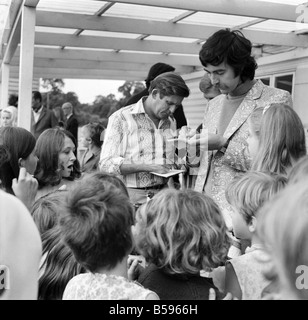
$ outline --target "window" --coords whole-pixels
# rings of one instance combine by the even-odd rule
[[[279,76],[275,77],[275,87],[278,88],[285,90],[291,93],[292,94],[293,76],[293,74],[291,74],[287,75]]]
[[[267,85],[281,89],[288,91],[292,96],[293,92],[294,78],[294,73],[288,73],[284,74],[276,74],[268,76],[260,77],[256,77],[259,79],[266,85]]]
[[[266,85],[270,85],[270,77],[265,77],[267,78],[260,78],[261,81]]]

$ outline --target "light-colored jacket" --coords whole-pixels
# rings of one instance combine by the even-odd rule
[[[250,169],[251,161],[246,152],[248,132],[249,131],[247,120],[254,109],[267,107],[272,103],[285,103],[292,106],[292,101],[290,93],[284,90],[270,87],[263,84],[259,79],[249,91],[232,118],[223,136],[229,140],[229,144],[225,152],[215,151],[206,151],[201,154],[199,170],[194,189],[197,191],[202,192],[209,173],[211,164],[213,171],[211,186],[211,194],[214,200],[216,201],[223,213],[227,210],[229,213],[231,209],[225,198],[225,190],[232,179],[241,172],[245,172]],[[226,95],[219,95],[210,102],[208,110],[204,117],[203,126],[210,133],[216,134],[224,100]]]

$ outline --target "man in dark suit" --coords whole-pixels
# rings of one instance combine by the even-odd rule
[[[53,110],[48,110],[46,107],[42,105],[42,98],[41,93],[37,91],[33,91],[32,94],[32,111],[33,109],[32,118],[31,132],[34,136],[37,139],[41,133],[47,129],[52,128],[58,125],[58,121],[54,114]]]
[[[150,69],[148,73],[148,75],[145,81],[146,85],[146,88],[142,91],[134,95],[126,102],[126,106],[129,105],[137,103],[142,97],[150,95],[148,90],[150,86],[152,80],[158,76],[159,75],[166,72],[171,72],[175,70],[176,69],[172,66],[164,63],[155,63]],[[177,129],[179,129],[183,126],[187,126],[187,121],[184,112],[182,104],[176,109],[176,110],[173,115],[173,116],[176,121],[177,125]]]
[[[62,105],[62,109],[64,114],[65,120],[66,118],[65,125],[65,129],[70,132],[71,132],[74,137],[76,141],[76,146],[78,143],[78,121],[74,114],[73,113],[73,105],[69,102],[67,102]]]

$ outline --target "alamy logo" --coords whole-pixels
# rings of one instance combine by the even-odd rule
[[[297,18],[296,17],[296,22],[299,23],[308,23],[308,3],[304,4],[302,4],[296,7],[296,13],[299,14]]]
[[[7,289],[11,288],[10,287],[10,281],[9,269],[8,267],[4,265],[0,265],[0,290]]]
[[[295,285],[298,290],[308,289],[308,266],[304,265],[301,265],[297,267],[295,272],[297,273],[295,274],[301,274],[297,277]]]

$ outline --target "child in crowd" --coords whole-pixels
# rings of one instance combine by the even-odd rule
[[[307,280],[308,268],[308,186],[307,179],[289,185],[279,194],[272,199],[260,212],[260,219],[258,219],[258,226],[257,233],[263,244],[269,254],[274,267],[271,276],[277,278],[276,291],[271,291],[269,295],[264,297],[264,299],[276,299],[287,300],[291,299],[302,300],[308,300]]]
[[[127,195],[112,183],[101,178],[96,172],[83,177],[69,193],[67,201],[67,209],[61,218],[60,223],[64,241],[71,249],[76,259],[88,272],[84,274],[79,274],[69,281],[63,296],[63,300],[90,300],[125,299],[130,300],[159,299],[155,293],[130,280],[137,265],[137,260],[133,262],[127,271],[127,264],[128,256],[132,249],[133,243],[131,228],[134,209]]]
[[[148,289],[155,291],[162,300],[209,300],[209,289],[213,288],[219,293],[211,278],[200,276],[200,271],[204,274],[225,263],[229,246],[229,238],[223,217],[216,203],[207,195],[188,189],[183,190],[165,189],[156,194],[150,201],[142,205],[136,213],[136,223],[134,229],[136,248],[141,255],[145,258],[147,265],[144,271],[140,266],[137,280]]]
[[[256,171],[271,172],[287,175],[290,169],[296,161],[306,154],[305,131],[301,120],[296,112],[289,105],[275,103],[266,108],[261,121],[259,139],[254,148],[254,151],[252,155],[252,170]]]
[[[236,178],[230,183],[226,192],[226,198],[234,210],[231,214],[234,236],[240,239],[251,241],[251,246],[246,248],[246,252],[242,255],[229,260],[226,264],[225,293],[230,292],[234,297],[244,300],[252,300],[261,299],[262,290],[270,283],[263,275],[263,271],[270,268],[265,252],[257,236],[256,231],[259,210],[272,196],[280,191],[285,185],[288,180],[282,175],[251,171]]]
[[[100,157],[101,149],[103,142],[104,138],[105,128],[101,123],[97,122],[90,122],[82,127],[82,131],[81,146],[86,148],[80,159],[81,171],[84,172],[89,172],[97,170]]]
[[[247,147],[246,151],[252,160],[256,155],[258,150],[260,137],[260,132],[262,117],[264,112],[264,108],[256,108],[251,114],[247,121],[248,123],[248,134],[247,143]]]
[[[63,241],[61,231],[58,225],[55,225],[54,227],[46,231],[41,235],[43,251],[43,257],[41,261],[40,271],[38,300],[61,300],[63,296],[63,293],[68,282],[75,276],[85,272],[84,268],[77,262],[71,250]]]
[[[35,201],[33,205],[31,210],[31,214],[36,225],[41,235],[43,235],[47,231],[55,227],[58,223],[60,215],[60,209],[64,208],[66,203],[65,201],[68,190],[56,190],[52,192],[41,197]]]

